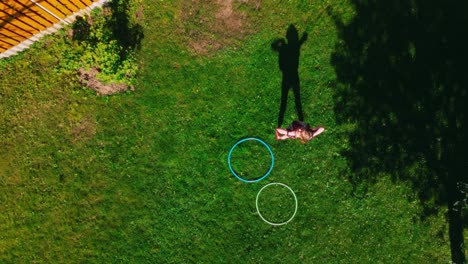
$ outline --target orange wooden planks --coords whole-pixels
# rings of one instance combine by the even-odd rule
[[[5,43],[9,45],[15,45],[19,43],[21,42],[19,41],[14,39],[8,36],[3,34],[4,33],[0,33],[0,40]]]
[[[63,2],[56,0],[47,0],[46,2],[51,6],[56,9],[61,13],[66,15],[67,16],[78,10],[78,8],[77,7],[72,5],[70,6],[64,3],[69,2],[67,1],[61,1]]]
[[[54,25],[59,22],[65,20],[75,13],[86,9],[90,11],[88,7],[96,3],[99,7],[106,1],[100,0],[0,0],[0,58],[7,57],[25,48],[24,42],[28,46],[30,41],[25,41],[34,36],[34,40],[39,36],[50,33],[57,29]],[[55,29],[51,31],[46,29],[50,29],[53,25]]]
[[[34,3],[29,0],[22,0],[20,1],[24,3],[23,4],[28,6],[30,11],[31,12],[35,14],[39,17],[53,24],[59,22],[60,20],[43,9],[44,8],[44,1],[42,0],[36,0],[36,3]]]
[[[62,10],[53,5],[49,4],[48,1],[43,1],[39,2],[39,1],[37,2],[43,7],[47,9],[48,11],[52,13],[56,16],[62,19],[66,18],[69,14],[65,13],[62,12]]]
[[[43,29],[48,28],[51,24],[55,23],[56,19],[50,19],[50,15],[46,16],[41,14],[45,12],[32,2],[23,0],[16,0],[14,1],[8,1],[4,3],[10,7],[10,8],[16,11],[19,15],[27,17],[33,21],[33,25],[37,26]]]
[[[0,29],[9,24],[14,27],[30,33],[33,32],[37,32],[41,29],[32,25],[34,22],[30,19],[27,17],[23,17],[20,15],[14,12],[12,9],[10,13],[9,10],[2,9],[1,4],[0,3]]]
[[[49,23],[41,23],[41,21],[39,21],[28,16],[26,10],[21,6],[16,5],[11,1],[6,2],[0,3],[0,11],[1,9],[4,16],[5,14],[5,19],[11,19],[12,23],[16,23],[20,24],[22,22],[37,30],[42,30],[47,28],[48,24]],[[8,14],[9,18],[6,18]]]
[[[69,2],[73,2],[73,4],[77,6],[81,9],[83,9],[87,7],[87,6],[80,1],[79,0],[76,0],[72,1],[67,1]]]
[[[10,25],[6,25],[0,29],[0,33],[1,33],[7,37],[16,40],[21,41],[21,40],[29,37],[33,35],[32,34],[27,32],[25,32],[17,28],[15,28]]]
[[[82,2],[88,6],[90,6],[93,2],[94,1],[88,0],[81,0],[81,2]]]

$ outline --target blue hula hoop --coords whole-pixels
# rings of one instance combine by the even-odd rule
[[[269,145],[262,140],[257,138],[244,138],[233,145],[228,155],[228,165],[231,172],[236,178],[243,182],[249,183],[253,183],[258,182],[262,180],[268,176],[272,170],[274,165],[274,155],[272,150]],[[232,167],[231,162],[231,155],[234,149],[240,144],[244,142],[251,140],[257,141],[263,144],[268,150],[271,156],[271,164],[269,170],[262,176],[258,178],[252,180],[248,180],[241,177],[236,173]]]

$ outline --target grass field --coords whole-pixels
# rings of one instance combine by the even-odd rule
[[[135,91],[101,98],[54,69],[68,47],[55,48],[56,39],[51,36],[19,56],[0,63],[0,262],[5,263],[449,263],[450,253],[444,210],[423,220],[419,218],[422,208],[412,189],[401,182],[393,182],[388,175],[381,175],[376,183],[355,191],[348,180],[350,169],[341,153],[349,147],[346,134],[356,128],[353,124],[339,125],[335,122],[333,81],[337,78],[329,60],[337,40],[335,24],[325,10],[331,9],[346,21],[353,17],[353,7],[346,1],[233,1],[232,6],[208,1],[172,1],[134,0],[129,13],[142,25],[144,35],[138,53],[140,68]],[[281,95],[281,73],[278,67],[278,55],[270,48],[274,38],[284,37],[289,24],[294,24],[300,32],[307,31],[309,37],[302,47],[299,70],[305,120],[313,125],[323,125],[328,131],[304,146],[298,141],[276,141],[274,137]],[[228,170],[227,155],[232,145],[244,137],[259,137],[270,145],[275,155],[275,168],[265,180],[251,184],[238,181]],[[286,225],[277,227],[265,224],[256,212],[255,199],[259,190],[270,182],[281,182],[291,187],[298,197],[298,210],[294,219]],[[287,191],[273,186],[263,192],[260,203],[266,216],[279,221],[291,215],[294,205]],[[238,169],[247,175],[261,174],[269,166],[268,152],[247,142],[232,159]],[[297,119],[291,93],[284,123]]]

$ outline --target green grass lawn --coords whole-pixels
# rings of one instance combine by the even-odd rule
[[[144,37],[137,55],[141,67],[134,92],[100,98],[54,70],[62,55],[54,47],[54,37],[48,38],[9,62],[0,62],[0,263],[355,263],[449,263],[450,253],[444,211],[423,220],[419,218],[422,208],[409,186],[391,181],[386,174],[367,189],[354,191],[348,180],[349,167],[341,154],[348,146],[346,134],[356,128],[352,125],[336,125],[332,84],[336,78],[330,59],[337,40],[335,24],[324,10],[329,7],[346,19],[352,18],[354,12],[347,1],[234,1],[233,10],[242,23],[241,30],[225,27],[215,18],[219,6],[205,2],[134,0],[132,12],[138,9]],[[313,125],[323,125],[328,131],[304,146],[298,141],[276,141],[274,136],[281,94],[281,78],[277,54],[269,47],[275,38],[284,37],[290,23],[310,35],[301,50],[299,71],[305,120]],[[240,182],[228,171],[227,158],[231,146],[244,137],[258,137],[270,145],[275,155],[275,168],[265,180],[254,184]],[[256,212],[255,199],[259,190],[270,182],[281,182],[291,187],[298,197],[298,210],[294,219],[286,225],[277,227],[265,224]],[[269,153],[252,142],[246,142],[233,157],[234,165],[246,175],[262,174],[269,166]],[[290,216],[295,207],[288,190],[273,186],[262,193],[260,203],[266,216],[279,221]],[[284,123],[297,119],[291,93]]]

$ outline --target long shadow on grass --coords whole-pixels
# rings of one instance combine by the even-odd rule
[[[302,108],[300,89],[300,81],[298,71],[300,52],[301,45],[307,40],[307,34],[305,31],[299,40],[299,34],[295,26],[291,24],[287,29],[286,36],[287,41],[283,38],[275,40],[271,45],[272,49],[278,52],[279,60],[279,67],[282,72],[281,99],[278,121],[278,127],[281,127],[284,120],[284,116],[286,109],[289,90],[292,89],[294,94],[297,113],[300,121],[304,121],[304,116]]]
[[[339,40],[332,57],[332,62],[337,74],[337,79],[335,99],[336,103],[335,112],[339,123],[356,123],[358,128],[349,136],[351,149],[344,153],[354,173],[349,179],[357,189],[374,181],[383,173],[392,175],[394,179],[410,183],[425,207],[422,218],[437,212],[440,204],[448,205],[448,217],[452,259],[456,263],[465,263],[463,244],[463,210],[458,202],[463,198],[457,184],[466,180],[466,170],[468,166],[468,66],[468,40],[468,17],[465,12],[468,8],[468,2],[420,1],[366,1],[352,0],[357,15],[346,25],[329,9],[329,14],[334,18],[339,34]]]

